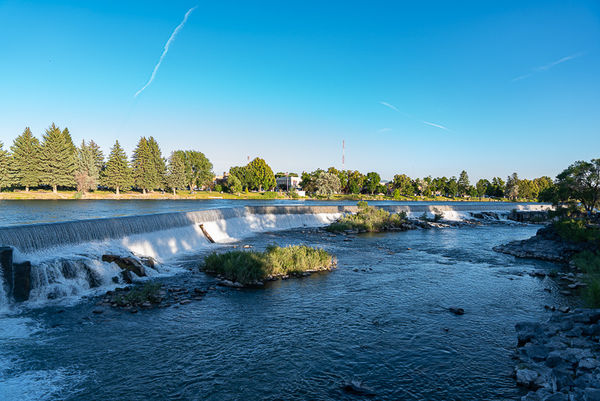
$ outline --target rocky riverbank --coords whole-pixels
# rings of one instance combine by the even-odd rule
[[[536,235],[526,240],[514,241],[507,244],[497,246],[493,248],[494,251],[511,255],[522,258],[531,258],[559,263],[568,263],[575,254],[589,249],[591,245],[586,243],[565,241],[557,232],[551,224],[538,230]]]
[[[515,358],[518,362],[514,371],[517,384],[531,390],[528,394],[522,397],[522,401],[587,401],[600,400],[600,361],[598,357],[600,349],[600,309],[582,309],[571,312],[566,308],[559,312],[553,313],[547,322],[521,322],[516,325],[518,344]]]

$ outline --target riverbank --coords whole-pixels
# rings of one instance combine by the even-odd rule
[[[330,198],[324,197],[313,197],[309,196],[303,197],[294,196],[284,192],[244,192],[236,194],[212,191],[197,191],[193,193],[186,191],[177,191],[176,196],[171,192],[151,192],[146,194],[136,191],[123,191],[118,195],[111,191],[105,191],[99,190],[84,194],[73,190],[53,192],[49,190],[32,190],[28,191],[6,191],[0,192],[0,200],[120,200],[212,200],[216,199],[239,200],[302,200],[339,201],[406,201],[429,202],[481,202],[485,203],[506,202],[513,202],[505,198],[490,198],[462,197],[450,198],[442,196],[432,197],[416,196],[412,197],[402,196],[398,198],[382,195],[354,194],[347,195],[343,194],[334,195]],[[514,203],[528,203],[537,201],[528,199],[517,199]]]

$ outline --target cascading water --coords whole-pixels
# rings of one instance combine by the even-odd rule
[[[355,206],[272,206],[206,210],[194,212],[169,213],[76,221],[0,228],[0,245],[13,246],[15,262],[31,261],[31,291],[28,299],[36,301],[76,296],[101,288],[123,284],[117,264],[102,261],[102,256],[107,253],[125,256],[151,257],[159,262],[154,269],[147,269],[149,275],[169,275],[178,270],[169,262],[185,253],[194,253],[204,248],[214,246],[207,239],[200,225],[216,243],[225,243],[238,240],[260,232],[282,230],[303,227],[315,227],[329,224],[344,213],[357,211]],[[387,206],[381,207],[394,212],[404,211],[411,217],[420,217],[423,213],[432,218],[435,214],[442,214],[445,220],[458,220],[472,218],[475,212],[485,212],[487,218],[493,215],[505,215],[514,208],[539,210],[543,205],[486,205],[431,205]],[[0,286],[0,306],[6,304],[7,295],[4,286]]]

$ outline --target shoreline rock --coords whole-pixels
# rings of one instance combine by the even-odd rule
[[[516,324],[517,338],[518,343],[514,358],[519,362],[515,367],[514,376],[518,385],[530,389],[529,393],[521,398],[522,401],[587,400],[598,400],[600,396],[600,309],[578,309],[571,313],[567,310],[552,313],[547,322],[521,322]]]

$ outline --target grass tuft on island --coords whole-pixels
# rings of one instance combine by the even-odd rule
[[[229,251],[225,253],[214,253],[206,257],[201,269],[207,273],[219,276],[225,279],[245,286],[252,285],[260,285],[266,280],[280,279],[292,276],[300,276],[314,272],[332,270],[336,264],[336,259],[324,250],[303,245],[282,247],[271,245],[263,252],[255,251]]]
[[[357,203],[358,211],[356,214],[347,214],[328,226],[326,229],[331,232],[342,232],[346,231],[367,232],[377,232],[397,230],[407,230],[413,228],[413,225],[407,221],[405,212],[395,213],[391,213],[385,210],[373,206],[369,206],[366,202],[362,201]]]

